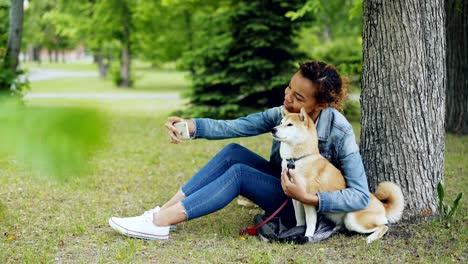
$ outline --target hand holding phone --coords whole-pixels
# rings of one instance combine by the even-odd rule
[[[188,127],[188,123],[184,121],[185,122],[182,122],[174,123],[174,127],[178,129],[178,130],[182,132],[182,134],[176,133],[177,138],[182,139],[180,140],[185,140],[190,139],[190,136]]]

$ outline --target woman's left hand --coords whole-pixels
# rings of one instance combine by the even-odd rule
[[[302,182],[297,179],[294,169],[289,169],[290,179],[288,176],[288,170],[286,169],[282,171],[281,179],[281,183],[283,190],[287,196],[303,203],[318,206],[318,196],[315,194],[309,194],[306,190],[306,186]]]

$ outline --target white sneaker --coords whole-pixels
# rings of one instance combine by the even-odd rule
[[[158,206],[154,208],[149,211],[153,210],[151,211],[154,213],[156,213],[160,211],[162,209]],[[170,225],[170,231],[177,231],[177,226],[175,225]],[[140,215],[139,217],[141,217]]]
[[[149,210],[151,211],[152,210],[154,214],[155,213],[156,213],[160,211],[162,209],[158,206],[153,209]],[[175,225],[170,225],[170,231],[175,231],[177,230],[177,226]]]
[[[161,240],[168,239],[170,227],[168,226],[161,227],[153,224],[153,214],[159,211],[160,207],[157,207],[145,212],[143,215],[135,217],[121,218],[113,217],[109,219],[109,224],[113,229],[122,234],[127,236],[132,237],[150,240]]]

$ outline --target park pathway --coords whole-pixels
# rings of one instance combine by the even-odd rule
[[[28,71],[28,80],[31,82],[47,80],[63,78],[70,77],[97,77],[98,73],[94,71],[73,71],[67,70],[47,69],[32,69]]]
[[[41,93],[37,93],[31,92],[25,94],[24,98],[29,99],[91,99],[108,100],[131,99],[151,99],[149,100],[158,99],[180,99],[180,95],[177,93],[130,93],[132,92],[115,94],[113,93]]]
[[[158,93],[138,92],[114,93],[67,93],[29,92],[25,94],[24,98],[29,99],[90,99],[109,100],[132,99],[146,99],[150,100],[157,99],[180,99],[179,93]],[[32,82],[57,79],[71,77],[98,77],[98,73],[94,71],[73,71],[67,70],[45,69],[33,69],[28,72],[28,80]]]

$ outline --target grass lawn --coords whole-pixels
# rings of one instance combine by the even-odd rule
[[[367,263],[373,262],[467,263],[468,232],[467,227],[468,219],[466,197],[462,200],[462,207],[451,228],[446,228],[433,221],[416,225],[393,225],[386,237],[367,246],[363,235],[348,236],[338,235],[317,244],[298,245],[261,242],[253,238],[245,240],[238,237],[238,231],[251,224],[252,217],[261,210],[240,207],[234,202],[216,213],[179,225],[168,241],[159,242],[125,238],[112,230],[107,223],[110,216],[133,216],[164,202],[221,148],[231,142],[239,143],[267,157],[271,146],[271,136],[267,135],[257,137],[218,141],[196,140],[177,145],[170,144],[164,132],[163,124],[170,111],[182,106],[183,102],[154,100],[106,101],[89,100],[86,104],[97,104],[104,111],[111,125],[107,148],[103,149],[90,161],[93,169],[88,175],[71,179],[65,183],[59,183],[46,177],[39,177],[5,157],[0,157],[0,263],[51,263],[178,263],[197,262],[220,263],[298,263],[346,262]],[[457,193],[462,191],[467,195],[468,149],[468,138],[449,135],[447,139],[446,164],[446,189],[448,200],[452,201]],[[33,100],[27,104],[38,105],[77,105],[77,101]],[[93,85],[84,81],[81,85]]]

